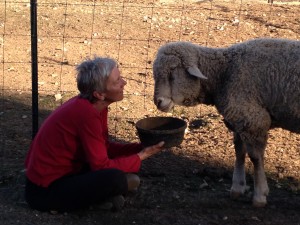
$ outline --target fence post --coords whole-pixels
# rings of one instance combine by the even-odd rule
[[[38,66],[37,45],[37,4],[36,0],[31,0],[30,3],[31,9],[30,7],[31,19],[31,55],[32,63],[31,61],[32,69],[32,139],[34,138],[38,130],[38,78]]]

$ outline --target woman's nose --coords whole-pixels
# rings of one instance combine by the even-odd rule
[[[125,79],[123,78],[122,78],[124,85],[124,87],[127,83]]]

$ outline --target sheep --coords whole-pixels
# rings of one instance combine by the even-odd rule
[[[233,133],[234,139],[235,159],[230,196],[235,199],[242,195],[246,190],[245,167],[245,156],[248,155],[254,167],[254,191],[252,201],[254,207],[264,207],[267,203],[267,197],[269,190],[264,168],[264,153],[267,143],[268,130],[278,127],[300,134],[300,41],[284,39],[258,38],[222,48],[212,48],[200,46],[193,43],[180,41],[167,43],[159,48],[153,63],[154,89],[154,103],[160,111],[169,112],[175,105],[179,105],[188,107],[200,104],[213,105],[222,116],[225,124]]]

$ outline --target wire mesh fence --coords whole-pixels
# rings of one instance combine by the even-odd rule
[[[185,0],[144,0],[140,1],[126,0],[121,1],[99,0],[38,0],[37,5],[37,26],[38,98],[39,114],[38,120],[40,124],[47,115],[70,97],[77,94],[75,79],[75,66],[86,58],[94,55],[107,56],[117,59],[123,75],[127,81],[127,87],[124,101],[111,105],[111,130],[115,135],[119,135],[120,118],[133,121],[146,115],[159,115],[152,101],[153,88],[152,69],[152,63],[157,50],[162,44],[172,41],[188,41],[210,47],[223,47],[257,37],[276,37],[294,39],[300,39],[300,1],[253,1]],[[0,80],[1,84],[0,117],[1,173],[6,175],[11,172],[22,168],[25,154],[31,141],[32,127],[32,106],[32,39],[31,8],[34,1],[24,0],[1,0],[0,5]],[[209,114],[213,109],[201,106],[190,110],[178,107],[173,113],[179,115],[191,113],[190,116]],[[128,130],[126,139],[136,139],[134,132]]]

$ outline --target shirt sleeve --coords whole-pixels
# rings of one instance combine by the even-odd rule
[[[133,154],[137,154],[139,152],[143,149],[143,146],[139,143],[133,143],[125,144],[113,142],[109,142],[108,145],[108,154],[110,158],[115,158],[121,156],[128,156]]]
[[[106,127],[101,124],[101,117],[92,116],[88,117],[86,116],[84,121],[80,129],[80,140],[86,159],[90,166],[91,170],[97,170],[101,169],[112,168],[119,169],[125,172],[138,172],[141,165],[141,161],[138,155],[133,153],[134,151],[130,154],[119,155],[114,158],[109,158],[108,151],[108,144],[107,136],[105,131]]]

